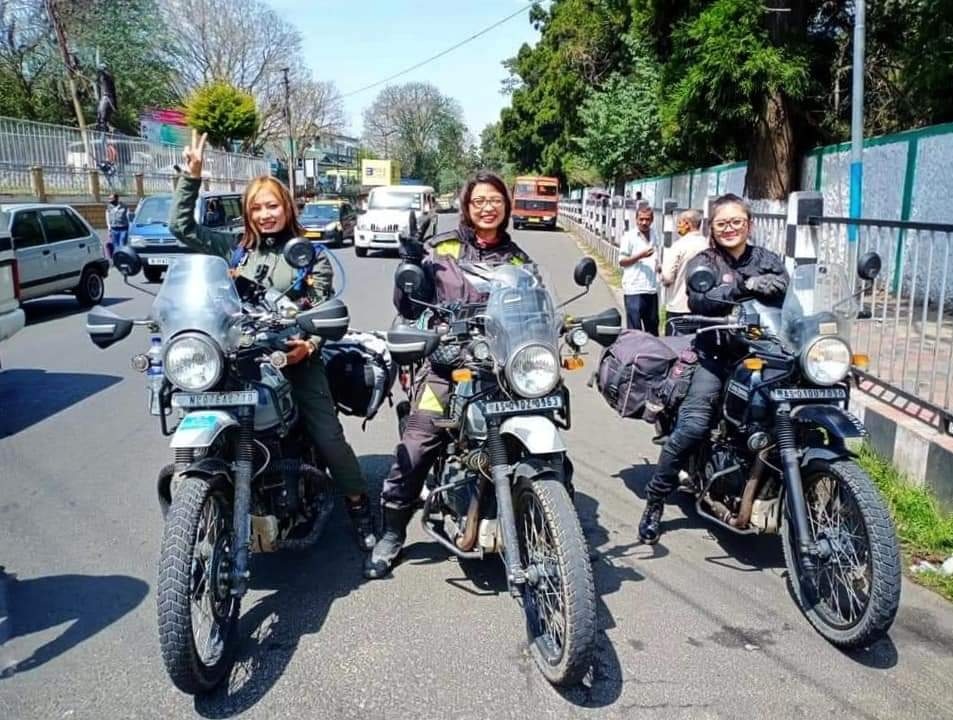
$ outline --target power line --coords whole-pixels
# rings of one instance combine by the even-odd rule
[[[434,61],[465,45],[514,18],[524,13],[532,7],[534,3],[530,2],[526,6],[489,26],[460,42],[435,55],[382,80],[343,95],[342,98],[346,98],[366,91],[387,83],[393,80]]]

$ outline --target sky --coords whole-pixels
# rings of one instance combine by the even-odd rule
[[[522,0],[485,0],[475,3],[434,0],[267,0],[278,14],[296,27],[302,35],[304,56],[316,79],[333,81],[343,96],[393,75],[448,48],[530,4]],[[539,37],[524,12],[457,50],[390,82],[426,81],[434,84],[444,95],[456,99],[462,107],[467,128],[477,137],[486,125],[499,119],[500,111],[510,100],[500,93],[500,84],[508,75],[501,62],[515,55],[523,43],[534,44]],[[360,135],[363,109],[372,104],[382,86],[343,98],[349,134]]]

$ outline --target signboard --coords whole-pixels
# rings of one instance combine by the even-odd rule
[[[151,109],[143,112],[140,116],[140,134],[142,138],[150,142],[183,146],[188,145],[191,141],[191,130],[186,124],[185,115],[181,110],[171,109]]]
[[[399,178],[399,165],[396,161],[390,160],[377,160],[363,159],[361,162],[361,184],[365,186],[377,186],[392,185],[397,183]]]

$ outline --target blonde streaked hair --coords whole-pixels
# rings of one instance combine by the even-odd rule
[[[265,175],[254,178],[248,184],[245,190],[242,203],[244,230],[244,234],[241,243],[246,249],[253,250],[257,249],[260,240],[261,234],[251,219],[251,205],[258,193],[264,190],[269,190],[278,198],[284,210],[287,223],[284,229],[290,229],[293,236],[301,236],[304,232],[299,220],[297,210],[288,189],[284,184],[274,177]]]

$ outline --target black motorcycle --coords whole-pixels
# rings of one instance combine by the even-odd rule
[[[848,274],[836,267],[811,262],[795,269],[782,308],[769,307],[753,299],[740,303],[730,318],[684,317],[675,322],[683,330],[690,329],[744,356],[731,370],[723,390],[709,443],[699,446],[682,477],[683,487],[695,494],[697,512],[706,519],[738,534],[781,534],[791,594],[816,630],[833,644],[847,648],[865,645],[886,633],[895,618],[900,598],[901,564],[897,536],[889,514],[871,478],[858,464],[850,443],[866,436],[864,425],[847,410],[852,366],[866,361],[852,354],[848,341],[859,310]],[[694,293],[708,293],[717,283],[716,274],[708,267],[697,268],[687,280]],[[858,274],[861,281],[872,282],[880,270],[880,257],[871,252],[859,259]],[[669,434],[675,415],[661,415],[661,435]]]
[[[104,349],[128,336],[136,325],[153,332],[150,352],[133,357],[133,367],[149,376],[149,404],[174,452],[174,462],[159,472],[158,495],[165,522],[158,569],[157,600],[160,649],[172,682],[185,693],[208,692],[220,683],[230,670],[237,641],[239,606],[250,580],[249,553],[306,549],[318,540],[334,503],[323,464],[300,425],[290,386],[280,369],[287,364],[285,340],[303,331],[330,341],[342,338],[349,326],[348,308],[337,299],[303,312],[279,291],[252,286],[240,295],[223,259],[205,254],[182,255],[170,268],[148,318],[130,321],[102,308],[88,314],[87,330],[94,344]],[[284,246],[284,259],[295,268],[307,268],[314,264],[314,249],[307,240],[292,240]],[[140,261],[133,251],[118,250],[113,261],[126,278],[139,272]]]

